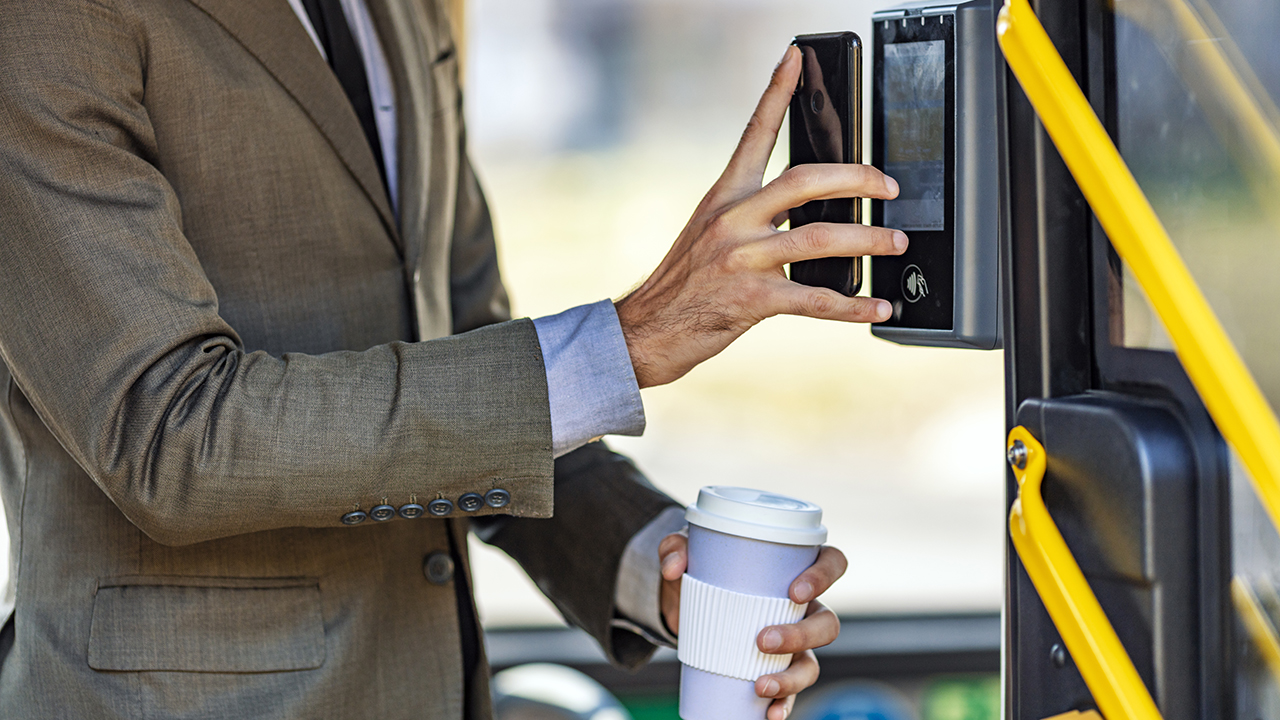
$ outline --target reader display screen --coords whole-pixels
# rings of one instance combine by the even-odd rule
[[[884,126],[884,171],[900,184],[899,198],[883,203],[883,222],[885,226],[905,230],[944,230],[945,140],[945,81],[946,57],[945,40],[888,44],[884,46],[882,95]]]

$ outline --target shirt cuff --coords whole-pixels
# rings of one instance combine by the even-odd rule
[[[638,633],[655,644],[674,647],[677,639],[668,632],[662,617],[660,604],[661,560],[658,556],[658,545],[668,534],[685,531],[684,508],[670,507],[663,511],[632,537],[625,549],[620,563],[615,591],[615,606],[617,610],[613,625]]]
[[[645,427],[645,418],[638,385],[613,302],[605,300],[592,304],[576,307],[561,313],[533,320],[543,356],[547,380],[554,457],[558,457],[605,435],[642,435]]]

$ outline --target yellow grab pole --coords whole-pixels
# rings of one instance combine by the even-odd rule
[[[1232,598],[1242,623],[1271,674],[1274,682],[1280,685],[1280,639],[1277,635],[1277,630],[1263,608],[1252,588],[1244,577],[1237,575],[1231,582]]]
[[[1162,717],[1151,696],[1096,598],[1047,509],[1040,489],[1048,462],[1044,449],[1025,427],[1017,426],[1009,433],[1008,445],[1012,468],[1018,481],[1019,491],[1010,513],[1010,532],[1017,553],[1102,714],[1108,720],[1158,720]]]

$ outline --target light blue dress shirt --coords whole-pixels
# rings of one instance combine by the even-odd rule
[[[633,368],[612,300],[604,300],[534,320],[546,370],[554,456],[558,457],[605,435],[642,435],[646,420]],[[660,567],[656,548],[663,537],[684,527],[683,511],[670,507],[634,536],[623,553],[615,593],[615,605],[620,616],[614,625],[641,633],[652,641],[670,645],[675,641],[662,624],[659,602]],[[364,0],[340,0],[345,16],[361,54],[367,74],[392,205],[398,214],[398,201],[396,101],[389,66]],[[287,0],[323,57],[325,52],[300,0]]]
[[[593,304],[576,307],[558,314],[534,319],[534,323],[543,355],[547,378],[554,453],[557,457],[605,434],[641,435],[645,427],[645,419],[637,382],[613,302],[603,300]]]

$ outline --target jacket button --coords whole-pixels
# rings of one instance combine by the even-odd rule
[[[491,489],[484,496],[485,503],[492,508],[501,508],[510,503],[510,494],[506,491],[502,489]]]
[[[424,512],[424,507],[416,503],[410,503],[400,507],[399,512],[400,516],[406,519],[414,519],[420,517]]]
[[[453,509],[453,503],[446,499],[437,499],[430,502],[427,507],[430,514],[437,517],[441,517],[449,515]]]
[[[483,497],[476,493],[467,493],[458,498],[458,505],[464,512],[473,512],[481,508],[485,502]]]
[[[356,525],[362,523],[368,516],[362,511],[357,510],[347,513],[341,517],[341,523],[348,525]]]
[[[455,566],[453,560],[447,552],[438,551],[430,554],[424,559],[423,570],[426,580],[436,585],[445,585],[452,579]]]
[[[396,512],[395,508],[386,504],[381,504],[372,508],[369,514],[374,520],[379,522],[389,520],[395,516]]]

